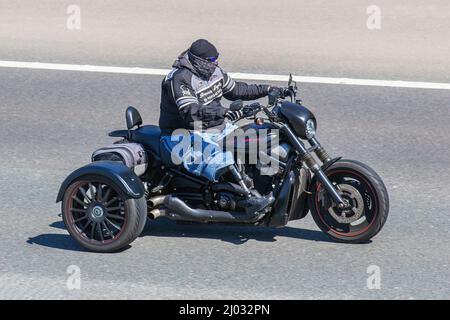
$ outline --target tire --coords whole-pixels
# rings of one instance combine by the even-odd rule
[[[341,195],[351,202],[354,208],[352,212],[348,211],[344,212],[335,207],[334,203],[328,193],[317,179],[314,179],[310,188],[312,193],[309,198],[309,205],[312,216],[318,227],[335,241],[349,243],[366,243],[380,231],[387,220],[389,209],[389,197],[385,186],[382,180],[376,172],[366,165],[360,162],[352,160],[340,160],[326,169],[325,173],[332,183],[338,185],[341,189]]]
[[[108,179],[102,176],[90,176],[76,179],[65,191],[62,203],[62,214],[64,223],[71,236],[82,246],[91,251],[107,253],[122,250],[138,237],[145,227],[147,216],[147,207],[145,197],[137,199],[127,199],[122,191]]]

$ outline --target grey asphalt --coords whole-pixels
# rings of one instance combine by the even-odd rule
[[[240,0],[221,1],[215,0],[157,1],[130,0],[125,3],[117,0],[60,0],[40,0],[39,4],[24,0],[0,0],[0,22],[1,60],[14,60],[128,66],[165,67],[172,63],[174,57],[198,37],[205,37],[213,41],[220,48],[223,66],[232,71],[283,74],[291,72],[300,75],[345,77],[446,82],[450,81],[450,65],[448,61],[450,53],[450,31],[448,17],[450,2],[443,0],[420,1],[380,0],[371,2],[356,0],[345,0],[334,3],[329,1],[285,0],[276,1]],[[77,4],[81,11],[81,30],[69,31],[66,27],[67,18],[66,9],[71,4]],[[370,5],[377,5],[381,11],[381,30],[370,30],[365,26],[369,16],[366,11]]]
[[[92,150],[114,141],[106,135],[108,131],[124,127],[124,108],[134,104],[141,112],[145,123],[156,123],[159,115],[160,76],[154,76],[12,69],[0,68],[0,216],[0,298],[78,299],[109,298],[165,299],[180,298],[203,299],[232,298],[265,299],[387,299],[450,299],[450,216],[450,170],[450,91],[313,84],[299,84],[304,102],[318,118],[318,137],[332,155],[363,161],[373,167],[383,178],[388,188],[391,204],[390,216],[383,230],[369,244],[351,245],[334,243],[321,233],[309,216],[280,229],[181,225],[165,220],[150,221],[140,237],[125,251],[113,254],[89,253],[75,243],[64,229],[55,200],[59,185],[68,173],[89,161]],[[232,71],[276,73],[307,71],[307,75],[345,76],[445,82],[449,76],[448,45],[448,21],[443,22],[448,2],[431,0],[421,7],[397,2],[379,2],[386,15],[386,29],[391,22],[393,30],[380,30],[378,49],[371,52],[365,29],[365,6],[349,1],[337,12],[322,2],[286,9],[283,14],[289,20],[298,12],[306,19],[286,21],[287,26],[301,26],[302,30],[293,30],[307,38],[305,52],[294,50],[302,43],[288,42],[284,50],[275,48],[283,39],[263,39],[259,27],[273,35],[285,29],[284,21],[277,15],[275,24],[270,24],[271,6],[264,4],[252,17],[250,4],[235,13],[228,1],[220,12],[212,14],[220,21],[234,21],[229,25],[212,24],[208,15],[203,22],[192,21],[192,10],[177,2],[153,5],[142,2],[125,7],[117,2],[96,1],[91,14],[88,2],[78,1],[88,16],[79,34],[57,29],[57,25],[64,27],[65,17],[58,14],[54,2],[46,1],[38,8],[24,1],[13,2],[0,1],[0,60],[38,61],[166,68],[176,54],[198,33],[214,36],[223,51],[222,63]],[[381,272],[381,289],[367,289],[367,267],[377,265]],[[79,266],[81,274],[81,289],[69,290],[67,268],[71,265]],[[182,19],[174,24],[173,38],[159,41],[168,32],[164,24],[174,16]],[[427,22],[402,29],[400,23],[418,18]],[[333,36],[332,30],[342,36],[334,41],[336,51],[325,48]],[[415,54],[407,54],[406,37],[417,50]],[[354,8],[362,15],[363,22],[350,19]],[[268,54],[257,50],[264,42],[270,43]],[[235,38],[239,26],[243,27],[244,40]],[[349,54],[350,43],[362,56]],[[413,40],[426,34],[421,46]],[[244,48],[251,50],[249,56],[238,52]],[[209,12],[205,8],[199,11],[204,16]],[[181,6],[176,13],[168,10]]]

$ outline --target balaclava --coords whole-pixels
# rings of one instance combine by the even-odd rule
[[[213,62],[206,60],[208,58],[218,57],[218,52],[215,46],[208,41],[203,39],[199,39],[192,43],[188,51],[188,58],[198,75],[207,81],[211,77],[215,70],[217,66],[217,61]]]

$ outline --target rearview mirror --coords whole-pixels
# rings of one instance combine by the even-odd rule
[[[131,129],[135,126],[139,126],[142,125],[142,120],[141,116],[136,108],[129,106],[126,110],[126,119],[127,129]]]

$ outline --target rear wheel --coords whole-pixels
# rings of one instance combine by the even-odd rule
[[[353,160],[342,160],[337,162],[327,169],[325,173],[329,180],[337,187],[342,198],[350,204],[349,208],[345,209],[339,209],[336,204],[320,182],[316,180],[311,189],[312,193],[309,203],[312,215],[316,223],[322,231],[326,233],[335,240],[342,242],[355,243],[359,243],[366,242],[378,233],[383,226],[387,218],[389,209],[389,200],[386,188],[382,180],[371,168],[364,164]]]
[[[105,178],[100,176],[95,176],[88,179],[80,179],[73,182],[67,189],[64,195],[62,206],[62,214],[64,222],[71,236],[81,245],[90,250],[100,252],[113,252],[122,249],[138,237],[145,225],[147,214],[147,210],[145,198],[135,199],[126,199],[120,190],[112,182]]]

